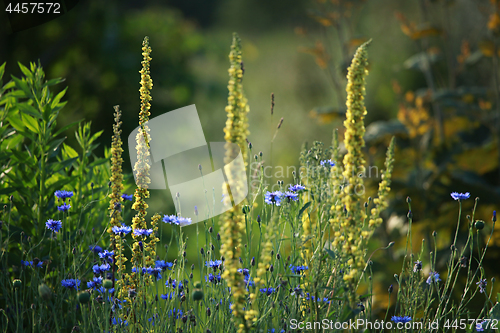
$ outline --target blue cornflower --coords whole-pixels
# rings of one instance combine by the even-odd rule
[[[215,283],[216,284],[221,281],[221,275],[219,274],[215,275],[211,273],[209,273],[208,278],[205,275],[205,280],[209,282]]]
[[[115,290],[115,288],[111,288],[108,290],[102,286],[95,289],[96,290],[100,293],[105,294],[107,291],[109,294],[113,294]],[[110,300],[108,296],[108,301]]]
[[[154,267],[156,268],[148,267],[147,269],[147,273],[153,276],[158,280],[162,279],[162,274],[161,276],[162,269],[160,268]]]
[[[413,319],[411,317],[407,316],[402,317],[398,316],[392,316],[390,320],[396,323],[404,323],[409,322]]]
[[[61,283],[62,286],[71,289],[69,288],[73,288],[76,290],[80,285],[81,281],[77,279],[64,279],[66,280],[62,280]]]
[[[237,272],[241,273],[242,274],[246,277],[247,277],[251,274],[250,273],[249,269],[245,268],[241,269],[242,268],[238,269],[237,268]]]
[[[261,287],[260,292],[267,294],[268,296],[272,294],[272,293],[276,291],[276,289],[274,288],[262,288]]]
[[[265,195],[265,203],[270,204],[270,205],[275,204],[276,206],[280,206],[283,194],[281,191],[277,191],[271,192],[267,191],[267,192]]]
[[[158,319],[158,314],[155,314],[153,317],[149,318],[148,319],[149,323],[150,321],[152,325],[155,326],[155,319]]]
[[[109,264],[105,263],[106,264],[98,265],[97,264],[92,267],[94,274],[98,275],[107,271],[110,270],[111,266]]]
[[[292,272],[296,274],[299,274],[303,271],[308,270],[308,266],[293,266],[291,263],[289,266]]]
[[[294,185],[289,185],[289,191],[296,192],[301,191],[305,189],[305,186],[298,184]]]
[[[288,200],[288,202],[294,201],[298,201],[298,194],[290,191],[286,191],[284,194],[284,198]]]
[[[90,290],[90,288],[94,288],[99,285],[102,284],[103,279],[100,275],[99,277],[94,277],[92,281],[87,282],[87,286]]]
[[[95,253],[99,253],[103,251],[103,250],[100,246],[96,245],[94,246],[90,245],[89,248],[89,249]]]
[[[114,263],[113,262],[114,251],[109,252],[108,250],[103,250],[105,251],[101,252],[98,254],[101,259],[106,260],[110,263]]]
[[[328,160],[324,160],[320,161],[320,165],[322,166],[326,166],[325,167],[329,165],[331,167],[335,166],[335,163],[330,159]],[[326,164],[328,165],[325,165]]]
[[[291,295],[296,295],[300,297],[304,297],[304,292],[302,288],[300,288],[300,285],[297,285],[297,287],[295,287],[291,293]]]
[[[175,293],[171,292],[173,293],[164,294],[163,293],[160,297],[165,300],[172,300],[175,295]]]
[[[122,196],[121,196],[124,202],[125,201],[132,201],[133,199],[133,195],[122,194]]]
[[[182,317],[183,313],[181,309],[176,309],[174,308],[173,310],[169,310],[168,315],[170,318],[173,315],[177,319],[181,317]]]
[[[255,284],[253,280],[249,279],[249,277],[245,277],[244,280],[246,287],[248,288],[249,286],[254,287],[255,287]]]
[[[113,225],[112,230],[115,234],[115,235],[119,235],[124,236],[132,231],[132,228],[128,226],[124,225],[120,226],[114,226]]]
[[[34,265],[33,261],[25,261],[21,260],[21,265],[25,267],[33,267]],[[38,268],[42,268],[43,266],[43,261],[39,261],[36,266]]]
[[[128,326],[128,324],[127,320],[122,320],[121,318],[117,318],[113,317],[112,319],[112,323],[113,325]]]
[[[164,215],[163,219],[162,219],[164,223],[173,224],[178,224],[177,220],[177,216],[175,215]]]
[[[159,261],[155,261],[155,266],[163,271],[165,271],[166,269],[170,269],[169,270],[173,267],[173,263],[167,262],[163,260],[157,260]]]
[[[463,193],[452,192],[450,195],[455,200],[465,200],[469,198],[470,197],[470,193],[469,192]]]
[[[433,281],[437,283],[438,282],[442,280],[439,277],[439,273],[435,272],[430,272],[429,275],[428,280],[427,278],[426,283],[430,285]]]
[[[59,191],[55,191],[55,196],[59,199],[65,200],[67,198],[71,198],[73,196],[73,192],[71,191],[61,190],[57,190]]]
[[[477,321],[476,323],[476,327],[475,328],[477,332],[483,332],[484,330],[484,328],[482,326],[484,322],[482,319],[481,321]]]
[[[67,212],[71,207],[72,206],[64,202],[63,205],[57,207],[58,210],[63,212]]]
[[[487,285],[487,280],[485,279],[480,279],[479,282],[475,283],[478,285],[480,292],[481,293],[485,292],[486,289],[485,289]]]
[[[49,219],[46,223],[46,228],[51,230],[52,231],[57,233],[62,227],[62,222],[59,220],[56,221],[56,220]]]
[[[222,263],[222,260],[216,260],[214,261],[210,261],[206,262],[206,266],[210,267],[215,268],[219,267]]]
[[[413,263],[415,264],[414,267],[413,271],[416,272],[421,270],[422,268],[422,262],[418,260]]]
[[[139,236],[148,236],[152,234],[153,230],[151,229],[136,229],[133,231],[134,235]]]
[[[142,267],[140,270],[142,274],[145,274],[147,272],[147,268],[146,267]],[[131,271],[134,273],[138,272],[137,268],[135,267],[133,267]]]
[[[170,280],[172,281],[169,281],[170,279],[165,282],[166,287],[171,287],[172,289],[176,289],[177,285],[179,290],[183,290],[183,286],[182,282],[177,283],[177,280],[173,279]]]
[[[185,226],[186,225],[191,224],[192,221],[191,218],[180,217],[179,216],[177,220],[178,222],[177,224],[181,226]]]

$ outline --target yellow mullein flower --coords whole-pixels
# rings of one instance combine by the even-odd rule
[[[113,130],[114,134],[112,138],[111,153],[111,175],[110,179],[111,185],[111,193],[109,194],[110,202],[109,210],[110,212],[110,225],[107,231],[110,235],[110,239],[111,247],[115,254],[117,270],[117,276],[120,277],[125,269],[124,263],[126,259],[123,255],[123,241],[121,237],[113,234],[112,227],[121,225],[122,217],[121,211],[123,184],[122,161],[123,163],[122,155],[123,151],[122,146],[122,142],[120,137],[121,131],[120,127],[122,123],[120,120],[121,112],[119,106],[115,106],[115,123],[113,126]],[[122,284],[122,279],[118,279],[118,285]],[[118,290],[120,288],[114,287]]]
[[[228,91],[228,104],[225,109],[227,113],[226,125],[224,129],[226,144],[225,164],[232,163],[233,167],[228,170],[227,174],[228,182],[233,185],[230,193],[227,183],[223,188],[225,206],[231,206],[231,194],[238,198],[244,195],[243,189],[245,185],[240,178],[240,173],[245,167],[247,163],[247,155],[246,138],[249,133],[247,115],[249,107],[243,93],[242,79],[243,75],[243,65],[241,53],[241,42],[236,32],[233,36],[233,40],[229,57],[230,61]],[[233,299],[232,310],[233,315],[237,322],[238,332],[248,331],[255,314],[251,309],[245,314],[243,309],[246,301],[246,291],[243,276],[237,272],[241,255],[242,238],[245,231],[245,222],[242,212],[243,202],[227,211],[220,219],[221,227],[221,254],[224,258],[224,271],[222,276],[230,287]],[[243,157],[244,165],[239,165],[237,157],[239,151],[234,144],[239,146]]]

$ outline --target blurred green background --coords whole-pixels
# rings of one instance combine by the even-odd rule
[[[395,239],[404,244],[407,207],[404,198],[412,196],[416,244],[436,230],[443,236],[439,255],[446,259],[457,216],[457,207],[448,194],[453,191],[471,192],[471,197],[482,197],[476,217],[488,221],[500,198],[499,138],[498,55],[497,47],[500,22],[497,2],[485,0],[376,0],[301,0],[295,1],[273,0],[109,1],[82,1],[68,13],[55,20],[27,30],[12,33],[4,13],[0,13],[0,62],[7,61],[6,74],[21,75],[17,64],[40,60],[48,78],[66,77],[68,105],[62,110],[58,123],[60,127],[82,118],[92,122],[93,131],[104,131],[100,148],[111,145],[113,106],[119,104],[123,112],[123,140],[137,126],[142,39],[148,35],[152,49],[151,77],[153,81],[151,117],[191,104],[196,104],[207,141],[222,141],[226,114],[228,54],[233,31],[238,32],[242,40],[245,72],[244,87],[250,108],[250,137],[255,153],[262,151],[266,162],[270,163],[270,143],[280,118],[285,119],[273,145],[272,165],[298,167],[298,156],[303,143],[318,140],[330,144],[333,129],[338,127],[342,138],[342,124],[345,105],[345,71],[357,46],[367,39],[374,39],[369,49],[370,71],[367,81],[367,163],[382,167],[384,153],[391,135],[397,136],[396,160],[391,204],[384,216],[385,222],[376,235],[381,245]],[[172,197],[152,191],[151,211],[174,214]],[[375,272],[388,264],[395,274],[399,269],[401,251],[396,246],[389,256],[375,258]],[[492,267],[499,257],[500,235],[495,233],[487,261]],[[372,194],[379,179],[368,179],[367,193]],[[270,115],[270,95],[275,94],[274,117]],[[125,146],[124,169],[130,172],[131,168]],[[69,144],[75,142],[74,131],[67,131]],[[384,281],[377,293],[382,294],[390,281]],[[463,206],[470,211],[473,202],[471,198]],[[485,236],[492,228],[488,223],[484,230]],[[498,274],[498,270],[492,269],[488,277]],[[128,194],[133,190],[129,183]]]

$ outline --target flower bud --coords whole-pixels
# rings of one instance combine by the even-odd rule
[[[42,283],[38,288],[39,295],[42,299],[46,300],[50,300],[52,296],[52,291],[47,285]]]
[[[84,304],[88,303],[90,299],[90,293],[86,291],[83,291],[77,294],[79,295],[77,296],[79,303]]]
[[[109,279],[105,279],[103,282],[103,287],[106,289],[111,289],[113,286],[113,281]]]
[[[202,300],[204,295],[202,290],[200,289],[195,289],[192,294],[192,298],[194,301],[198,301]]]
[[[482,230],[483,229],[485,224],[484,221],[480,220],[477,220],[475,223],[475,228],[479,230]]]
[[[22,288],[22,281],[18,279],[15,279],[13,282],[13,287],[16,289],[20,288],[21,286]]]

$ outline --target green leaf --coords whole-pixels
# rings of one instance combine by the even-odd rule
[[[0,80],[2,79],[4,74],[6,63],[5,61],[1,66],[0,64]]]
[[[87,168],[93,168],[97,166],[101,165],[109,161],[109,160],[105,158],[102,158],[98,159],[89,164]]]
[[[17,130],[21,132],[25,130],[26,128],[26,127],[23,122],[19,117],[15,116],[12,116],[8,118],[9,123]]]
[[[71,147],[64,143],[63,146],[63,151],[64,155],[70,158],[75,158],[79,156],[79,154]]]
[[[39,133],[40,129],[38,121],[29,115],[25,114],[23,114],[22,117],[24,123],[29,130],[35,133]]]
[[[67,137],[65,137],[60,139],[54,140],[51,143],[50,141],[49,151],[53,151],[57,150],[57,149],[63,141],[67,139]]]
[[[310,201],[306,203],[300,210],[298,214],[297,218],[300,219],[305,210],[313,203]]]
[[[33,73],[26,67],[19,62],[18,63],[18,64],[21,70],[25,76],[26,77],[28,78],[33,79]]]
[[[335,253],[331,250],[329,249],[324,249],[332,259],[335,259],[336,257]]]
[[[39,119],[43,119],[42,118],[39,111],[31,105],[30,105],[26,103],[18,103],[17,105],[20,110],[25,113],[33,116]]]
[[[55,96],[51,104],[51,108],[55,108],[59,103],[61,99],[65,94],[68,88],[67,86],[65,89],[64,89]]]
[[[0,195],[4,195],[9,194],[16,191],[16,188],[14,188],[8,187],[10,188],[6,188],[0,189]]]
[[[51,169],[52,173],[57,173],[62,170],[70,166],[76,161],[78,160],[78,157],[73,158],[67,159],[61,162],[57,162],[51,163],[47,166]]]
[[[63,82],[66,80],[63,78],[55,78],[57,79],[52,79],[47,81],[44,85],[44,86],[48,86],[46,87],[52,86]]]
[[[47,193],[52,193],[61,188],[65,185],[73,181],[76,177],[66,177],[59,180],[47,187]]]
[[[12,77],[12,78],[16,85],[18,89],[22,90],[26,95],[29,98],[34,100],[35,99],[31,91],[26,82],[19,79],[13,76]]]

